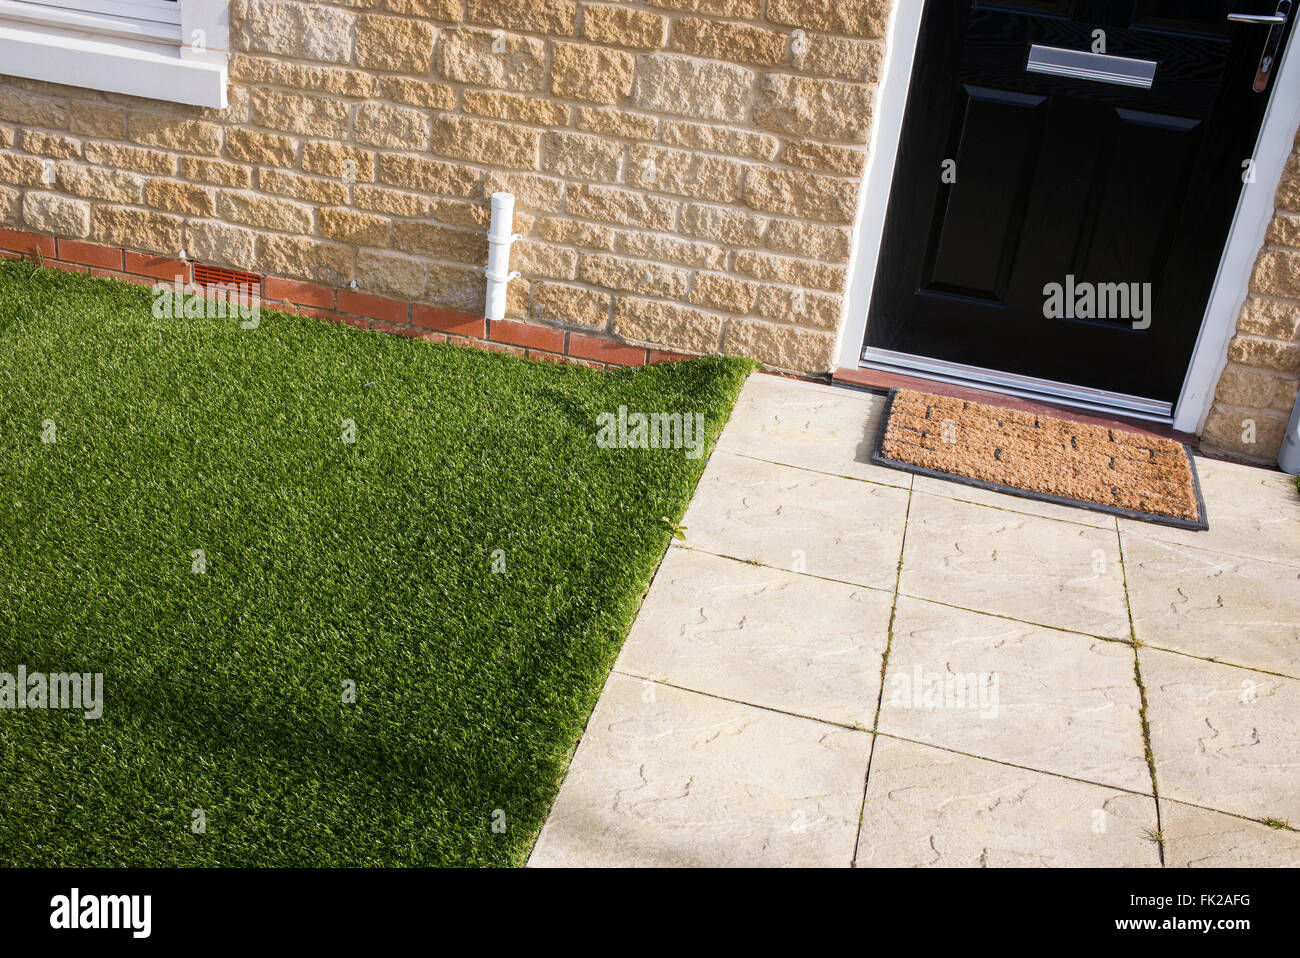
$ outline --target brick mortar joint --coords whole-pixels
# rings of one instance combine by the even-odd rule
[[[1289,420],[1290,411],[1284,411],[1268,408],[1259,408],[1252,406],[1243,406],[1215,399],[1212,405],[1212,410],[1224,416],[1234,417],[1245,413],[1245,418],[1257,418],[1278,419],[1284,421]]]
[[[731,160],[745,169],[746,173],[753,169],[779,170],[859,185],[862,174],[809,168],[786,163],[775,157],[770,160],[761,160],[748,157],[734,157],[714,151],[698,151],[664,143],[662,136],[651,144],[646,141],[629,140],[623,147],[624,152],[634,146],[646,146],[689,154],[700,153]],[[304,149],[309,142],[323,142],[338,144],[338,140],[314,134],[292,133],[261,125],[251,120],[235,122],[223,119],[207,121],[223,130],[245,130],[279,136],[296,137],[301,141],[295,148],[295,166],[287,168],[258,163],[251,164],[253,169],[286,169],[293,173],[301,169],[300,147]],[[685,122],[731,132],[755,132],[749,129],[742,129],[735,123],[727,124],[720,121],[707,123],[671,114],[645,113],[674,122]],[[171,147],[164,150],[157,148],[152,150],[175,158],[190,157],[202,160],[216,160],[222,162],[242,162],[222,156]],[[447,157],[448,161],[471,167],[481,173],[489,174],[499,169],[507,169],[511,172],[545,176],[548,172],[541,170],[519,170],[509,167],[498,167]],[[867,147],[863,144],[846,145],[832,141],[808,137],[797,139],[765,132],[779,142],[813,142],[829,146],[839,146],[863,153]],[[93,137],[85,141],[87,145],[117,145],[135,149],[150,149],[126,137],[116,138]],[[346,139],[346,144],[365,152],[373,152],[376,158],[385,152],[398,151],[399,147],[357,143],[351,133]],[[675,200],[688,200],[698,202],[711,202],[695,197],[684,197],[678,194],[663,193],[644,187],[623,183],[625,188]],[[470,119],[479,119],[475,116],[441,110],[419,111],[427,118],[439,115],[464,116]],[[186,182],[195,182],[201,185],[212,185],[185,177],[180,172],[151,174],[177,177]],[[809,217],[797,217],[774,213],[764,215],[801,221],[820,222]],[[728,205],[743,205],[743,187],[742,196],[726,201],[712,201]],[[491,119],[487,122],[498,122],[507,126],[528,125],[520,121],[503,121]],[[601,134],[583,134],[622,142],[622,138]],[[473,87],[484,92],[503,92],[492,88]],[[301,93],[295,88],[285,87],[282,92]],[[26,129],[53,130],[48,127],[21,127]],[[96,165],[79,155],[75,160]],[[582,132],[569,125],[564,131]],[[395,155],[408,155],[412,147],[406,147],[407,153],[399,152]],[[367,101],[399,105],[389,101]],[[69,97],[69,103],[79,102]],[[538,126],[539,130],[552,128]],[[60,129],[53,132],[65,132]],[[65,158],[70,163],[72,158]]]
[[[1269,377],[1283,384],[1288,384],[1300,382],[1300,372],[1292,373],[1287,373],[1274,369],[1249,365],[1238,360],[1229,359],[1225,367],[1225,371],[1231,369]]]

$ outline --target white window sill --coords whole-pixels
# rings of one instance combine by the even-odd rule
[[[208,52],[201,58],[182,57],[180,46],[116,37],[93,38],[65,28],[0,21],[0,70],[2,74],[205,107],[227,107],[227,70],[224,54]]]

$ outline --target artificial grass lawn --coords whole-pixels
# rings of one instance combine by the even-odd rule
[[[265,312],[257,329],[241,329],[238,319],[154,320],[148,289],[0,262],[0,672],[103,672],[105,713],[96,721],[70,711],[0,711],[0,865],[509,865],[526,860],[587,717],[672,533],[704,466],[679,450],[601,449],[595,443],[597,414],[619,409],[704,413],[711,447],[751,366],[744,360],[710,359],[613,372],[537,363]],[[355,444],[343,443],[344,419],[355,420]],[[343,702],[346,680],[356,682],[356,703]],[[194,834],[195,809],[206,815],[206,833]],[[46,420],[55,425],[54,444],[41,441]],[[207,571],[191,571],[202,548]]]

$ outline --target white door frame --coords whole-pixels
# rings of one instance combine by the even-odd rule
[[[1179,431],[1199,434],[1209,413],[1217,383],[1227,362],[1227,346],[1235,331],[1237,319],[1248,294],[1251,274],[1274,213],[1275,194],[1300,126],[1300,98],[1275,94],[1277,90],[1300,89],[1300,22],[1292,27],[1292,36],[1276,76],[1255,152],[1255,181],[1244,186],[1181,393],[1173,411],[1172,426]],[[836,353],[840,369],[859,369],[878,255],[880,249],[924,5],[920,0],[895,0],[876,105],[868,163],[860,195],[848,283]],[[1261,48],[1265,37],[1262,27],[1258,29]]]

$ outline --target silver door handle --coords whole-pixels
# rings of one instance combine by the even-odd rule
[[[1256,15],[1232,13],[1227,16],[1229,21],[1252,24],[1269,25],[1270,29],[1266,38],[1264,48],[1252,87],[1255,92],[1262,93],[1267,90],[1276,62],[1285,26],[1290,16],[1293,0],[1279,0],[1274,15]]]

